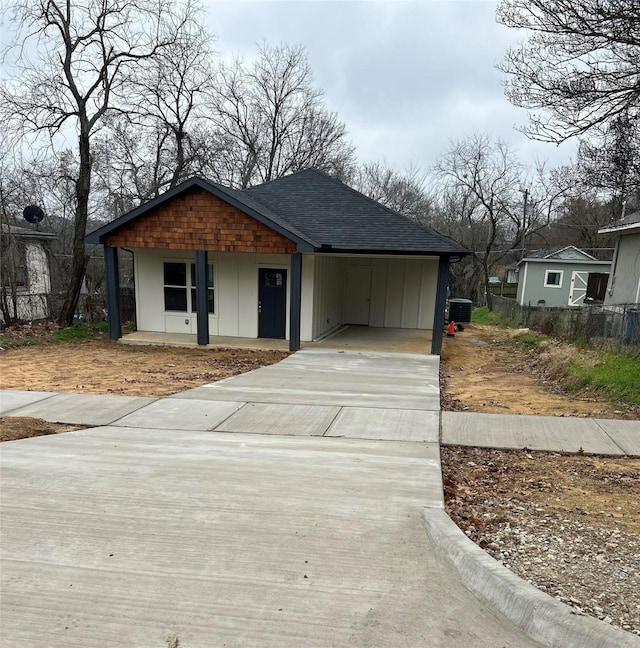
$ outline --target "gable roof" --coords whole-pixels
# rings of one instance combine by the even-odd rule
[[[609,233],[618,232],[623,233],[640,230],[640,211],[637,211],[628,215],[624,218],[608,225],[598,230],[598,234],[605,233]]]
[[[553,250],[539,250],[520,260],[518,264],[525,262],[540,263],[544,263],[548,262],[557,263],[567,262],[580,263],[609,264],[611,262],[605,261],[601,261],[593,256],[574,246],[571,245]]]
[[[84,239],[86,243],[96,244],[104,242],[104,237],[114,232],[187,191],[195,187],[199,187],[239,209],[248,215],[295,242],[305,251],[310,251],[315,244],[305,237],[303,233],[297,231],[295,227],[291,227],[278,216],[262,205],[258,204],[240,191],[227,188],[199,177],[194,177],[182,183],[103,226],[87,234]]]
[[[198,177],[192,178],[84,237],[87,243],[103,243],[106,236],[195,186],[202,188],[297,243],[300,252],[373,252],[403,254],[434,254],[442,256],[462,256],[468,254],[465,248],[434,231],[424,227],[370,199],[341,182],[315,170],[306,170],[245,190],[230,189]]]
[[[5,223],[1,223],[0,232],[3,235],[10,235],[21,238],[46,239],[52,239],[57,238],[56,234],[52,232],[43,231],[35,229],[12,225],[10,226]]]

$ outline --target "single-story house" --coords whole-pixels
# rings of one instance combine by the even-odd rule
[[[640,304],[640,212],[634,212],[623,219],[600,229],[597,233],[616,233],[618,237],[616,242],[605,300],[605,305]]]
[[[519,305],[538,305],[548,307],[569,307],[580,306],[591,301],[596,302],[604,301],[607,282],[611,263],[607,261],[601,261],[574,246],[567,246],[554,251],[540,251],[518,261],[518,282],[516,298]]]
[[[0,319],[2,322],[16,320],[26,321],[47,318],[50,314],[49,302],[51,291],[50,242],[56,238],[55,234],[33,228],[3,224],[0,233],[0,247],[2,251],[0,269]]]
[[[450,262],[469,253],[462,246],[372,200],[339,181],[315,170],[306,170],[244,190],[234,190],[196,176],[87,235],[86,242],[104,245],[107,279],[109,335],[115,339],[121,337],[118,289],[118,248],[128,248],[134,255],[136,321],[139,331],[196,333],[198,344],[208,344],[210,335],[288,339],[292,350],[300,349],[301,342],[318,339],[345,324],[395,328],[432,329],[432,353],[440,353]]]

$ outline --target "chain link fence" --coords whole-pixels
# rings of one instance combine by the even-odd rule
[[[607,346],[621,350],[626,347],[634,347],[640,349],[640,304],[609,305],[597,304],[590,304],[574,308],[553,308],[533,306],[521,306],[515,300],[493,295],[493,310],[514,324],[536,330],[542,333],[594,346]]]

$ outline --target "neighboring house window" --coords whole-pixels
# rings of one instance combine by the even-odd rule
[[[544,287],[561,287],[563,275],[563,271],[555,271],[547,270],[545,274],[545,278]]]
[[[164,262],[164,295],[165,311],[184,312],[196,312],[196,290],[195,265],[177,262]],[[207,271],[208,295],[208,313],[214,313],[214,268],[212,264],[208,264]]]
[[[3,252],[0,270],[1,278],[0,283],[11,290],[15,289],[22,293],[28,291],[29,285],[28,269],[26,247],[22,242],[16,241],[14,237],[7,237],[2,241]]]

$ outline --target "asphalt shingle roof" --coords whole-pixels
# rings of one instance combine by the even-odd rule
[[[365,196],[343,183],[315,170],[305,170],[246,190],[242,192],[261,203],[316,243],[318,247],[358,251],[369,250],[395,252],[434,252],[454,254],[467,254],[465,248],[430,229],[421,226]]]
[[[244,190],[236,190],[221,186],[201,178],[193,178],[87,235],[84,240],[92,244],[102,242],[105,236],[194,186],[199,186],[227,201],[302,245],[302,251],[370,252],[408,254],[464,255],[469,253],[464,247],[428,228],[419,225],[358,192],[343,183],[315,170],[306,170]]]

